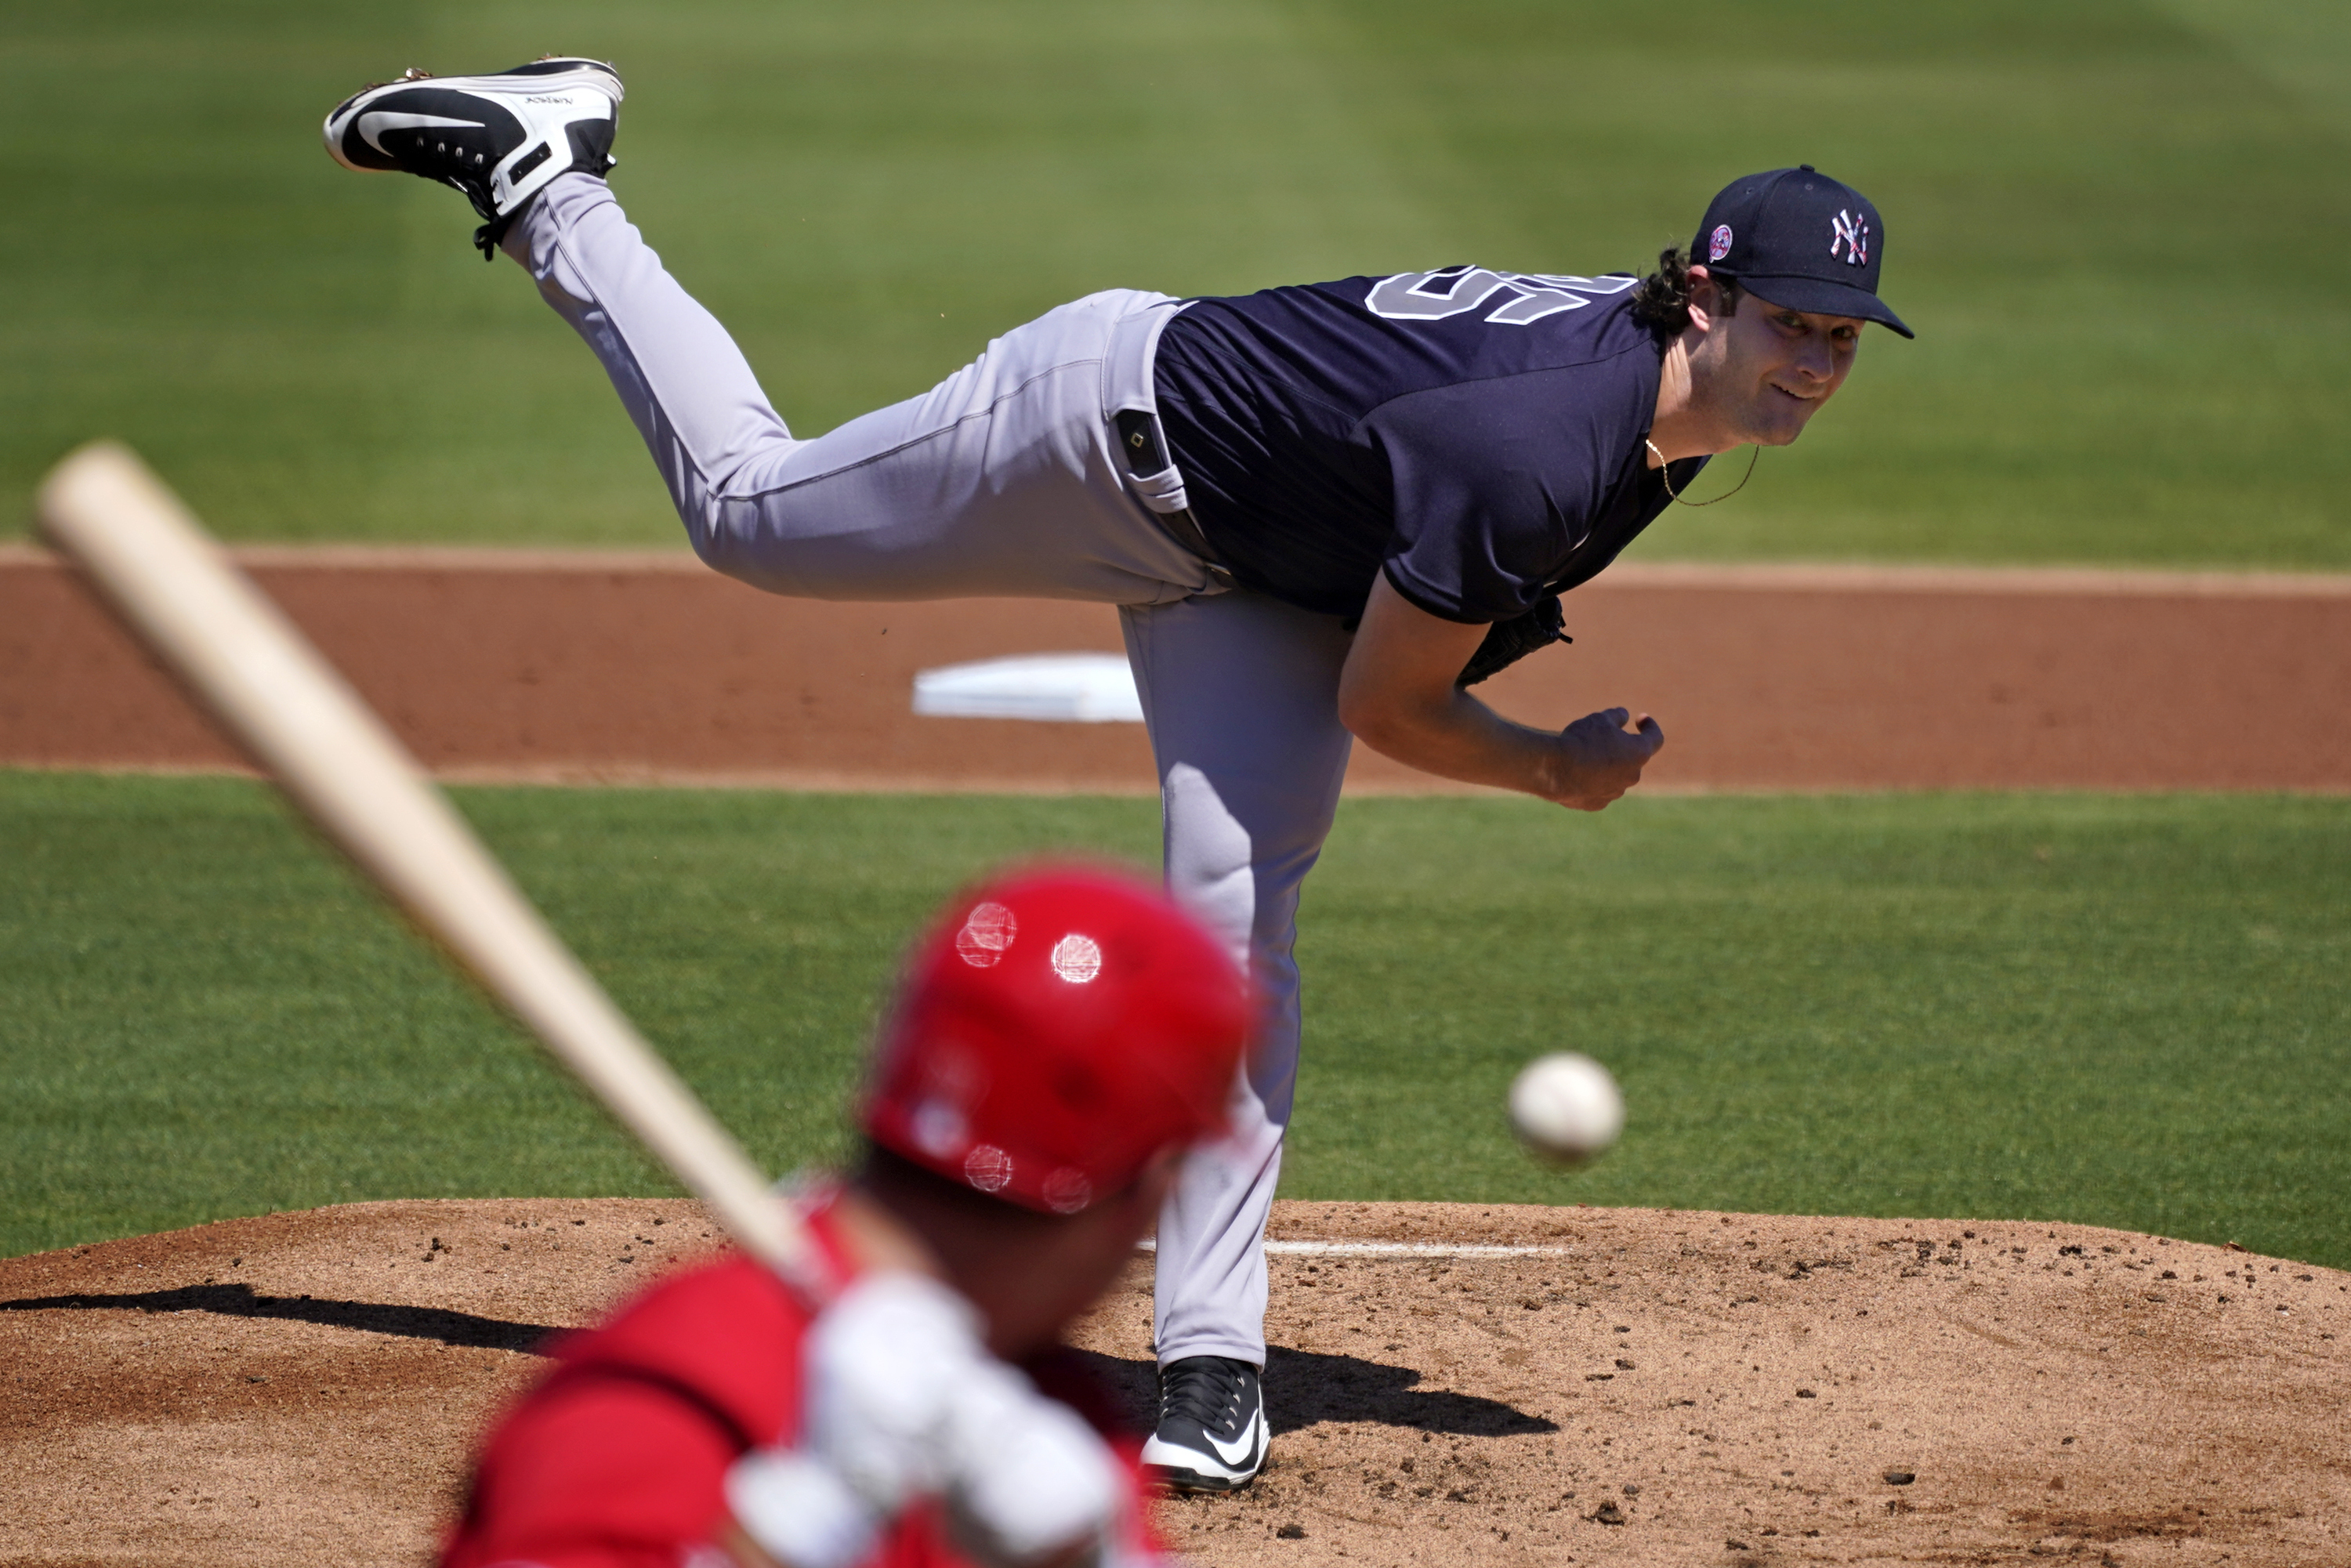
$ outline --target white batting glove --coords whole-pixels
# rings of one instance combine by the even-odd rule
[[[737,1526],[775,1563],[789,1568],[852,1568],[872,1554],[883,1518],[822,1461],[799,1452],[763,1448],[746,1456],[730,1469],[724,1487],[729,1511]]]
[[[1097,1563],[1111,1559],[1121,1538],[1128,1490],[1123,1468],[1094,1430],[1070,1407],[1039,1395],[1024,1375],[1000,1362],[991,1362],[958,1391],[949,1410],[943,1450],[948,1518],[958,1545],[977,1562],[1010,1568],[1020,1565]]]
[[[976,1560],[993,1568],[1032,1568],[1101,1560],[1113,1554],[1125,1500],[1123,1469],[1097,1435],[1071,1409],[1037,1393],[1025,1375],[986,1352],[976,1312],[960,1296],[926,1276],[885,1271],[857,1280],[814,1321],[804,1343],[807,1424],[797,1452],[752,1455],[730,1472],[727,1494],[737,1523],[765,1551],[793,1568],[846,1568],[871,1551],[883,1524],[918,1496],[942,1497],[958,1544]]]
[[[857,1280],[813,1322],[804,1344],[807,1421],[801,1447],[831,1467],[856,1493],[883,1513],[893,1512],[913,1496],[942,1491],[945,1481],[943,1442],[952,1399],[983,1368],[996,1364],[980,1342],[978,1315],[962,1297],[936,1281],[909,1272],[878,1272]]]
[[[906,1272],[881,1272],[857,1281],[814,1320],[803,1343],[806,1423],[798,1448],[757,1450],[729,1469],[726,1488],[730,1512],[746,1536],[786,1568],[849,1568],[870,1555],[885,1524],[913,1499],[942,1490],[941,1442],[952,1392],[988,1360],[977,1336],[977,1316],[966,1301],[934,1281]]]

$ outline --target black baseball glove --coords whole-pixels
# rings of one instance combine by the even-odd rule
[[[1563,632],[1563,612],[1560,596],[1549,593],[1524,614],[1491,624],[1486,636],[1457,678],[1457,686],[1467,687],[1484,681],[1523,657],[1554,643],[1573,642]]]

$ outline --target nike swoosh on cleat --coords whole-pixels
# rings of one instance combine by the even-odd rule
[[[1235,1469],[1248,1468],[1256,1448],[1258,1439],[1257,1422],[1250,1421],[1237,1442],[1229,1448],[1211,1432],[1202,1432],[1211,1449],[1223,1463]]]
[[[385,111],[372,111],[360,115],[357,128],[363,140],[387,157],[393,156],[379,139],[380,132],[406,129],[447,128],[482,128],[482,122],[423,114]]]

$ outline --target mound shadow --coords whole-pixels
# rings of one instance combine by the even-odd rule
[[[1325,1422],[1376,1423],[1430,1433],[1468,1436],[1532,1435],[1557,1432],[1557,1423],[1498,1400],[1453,1391],[1419,1389],[1422,1374],[1415,1368],[1358,1357],[1270,1346],[1264,1385],[1268,1419],[1277,1437]],[[1156,1368],[1153,1361],[1075,1350],[1074,1357],[1124,1401],[1136,1425],[1146,1427],[1156,1398]]]
[[[557,1326],[506,1321],[441,1308],[325,1299],[259,1295],[248,1283],[196,1285],[144,1292],[119,1294],[82,1293],[0,1301],[0,1312],[131,1310],[150,1312],[201,1312],[225,1316],[302,1322],[331,1327],[432,1341],[456,1347],[490,1348],[543,1355],[545,1341],[566,1331]]]

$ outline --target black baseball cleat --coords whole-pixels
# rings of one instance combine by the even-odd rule
[[[1160,1413],[1155,1431],[1144,1445],[1142,1458],[1151,1480],[1179,1492],[1222,1492],[1246,1487],[1263,1468],[1270,1440],[1270,1428],[1263,1408],[1259,1370],[1247,1362],[1215,1356],[1197,1356],[1176,1361],[1160,1371]]]
[[[398,81],[369,88],[340,105],[324,121],[327,151],[344,167],[364,172],[402,172],[451,185],[466,195],[484,222],[474,239],[488,260],[510,222],[539,191],[565,172],[579,171],[601,177],[615,165],[610,152],[624,88],[611,66],[586,58],[550,57],[494,76],[438,78],[413,69]]]

